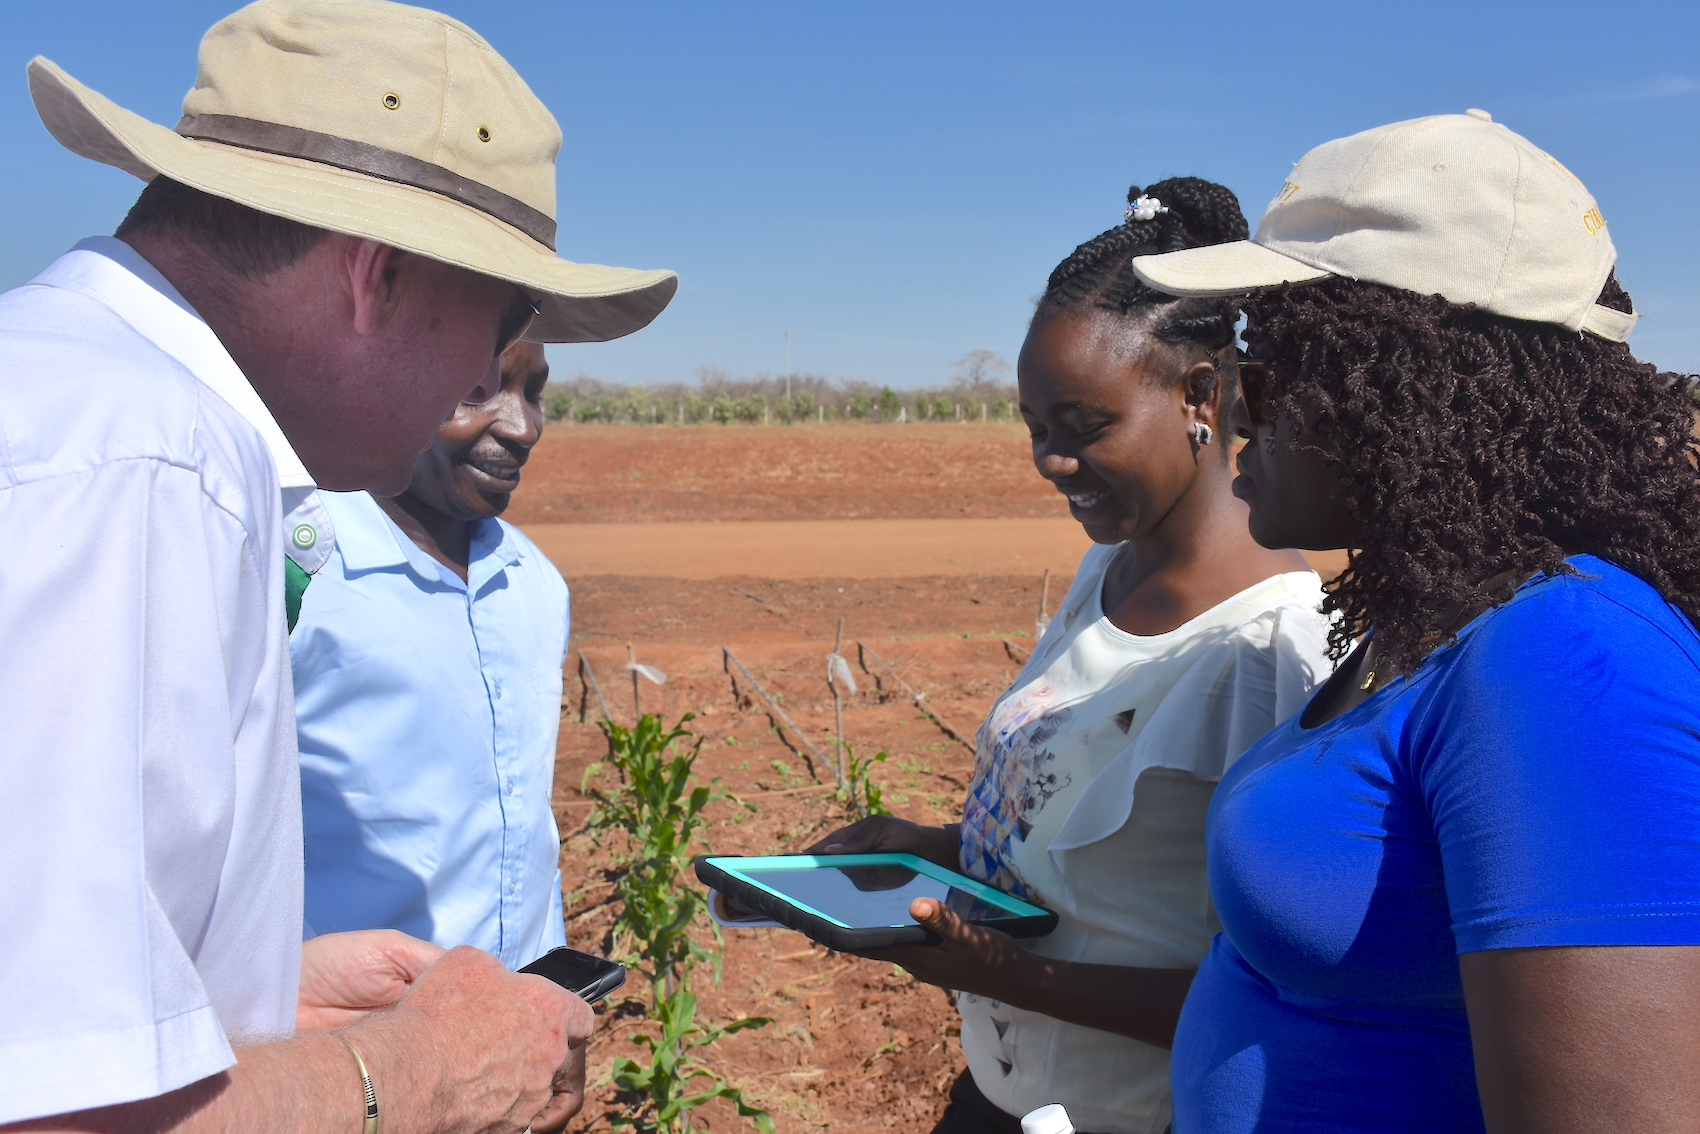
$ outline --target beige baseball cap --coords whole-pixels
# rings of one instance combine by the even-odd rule
[[[154,124],[89,89],[41,56],[27,66],[32,96],[46,129],[71,151],[150,180],[158,174],[273,215],[386,244],[517,284],[536,297],[541,312],[526,337],[539,342],[606,341],[643,328],[665,308],[678,287],[675,273],[575,263],[556,256],[555,162],[562,138],[557,122],[508,63],[469,27],[437,12],[378,0],[258,0],[214,25],[201,41],[198,77],[174,130]]]
[[[1552,323],[1614,341],[1625,341],[1637,317],[1595,303],[1616,259],[1600,208],[1579,180],[1555,159],[1475,108],[1462,114],[1433,116],[1388,125],[1317,146],[1298,163],[1266,210],[1251,240],[1133,258],[1134,273],[1151,286],[1172,295],[1230,296],[1278,285],[1342,276],[1446,298],[1515,319]]]

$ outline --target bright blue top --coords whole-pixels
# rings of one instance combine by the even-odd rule
[[[480,521],[473,534],[467,582],[419,549],[364,493],[322,493],[338,537],[331,559],[309,584],[291,641],[300,750],[305,860],[305,916],[309,933],[388,927],[450,947],[466,943],[492,952],[515,969],[563,942],[558,833],[551,803],[564,660],[568,644],[568,590],[558,571],[520,531],[498,520]]]
[[[1456,954],[1537,945],[1700,945],[1700,640],[1686,618],[1639,578],[1593,556],[1568,560],[1579,573],[1531,579],[1508,604],[1483,614],[1418,669],[1332,721],[1304,730],[1295,715],[1234,763],[1215,794],[1206,824],[1211,892],[1224,927],[1191,988],[1173,1048],[1174,1134],[1478,1131],[1483,1127]]]

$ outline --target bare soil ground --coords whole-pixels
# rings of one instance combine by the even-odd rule
[[[722,1021],[745,1015],[769,1015],[773,1025],[728,1038],[705,1050],[707,1063],[774,1115],[780,1130],[930,1130],[961,1061],[955,1011],[943,991],[916,983],[891,965],[831,953],[793,932],[773,929],[727,929],[721,984],[702,988],[703,1014]],[[602,580],[586,580],[585,620],[628,626],[639,658],[669,673],[666,687],[643,686],[642,707],[673,719],[687,710],[699,715],[689,726],[705,739],[697,765],[704,779],[716,777],[758,810],[750,814],[725,801],[712,806],[707,848],[720,853],[773,854],[799,851],[845,820],[828,768],[754,696],[748,681],[727,666],[718,644],[658,642],[638,633],[652,618],[646,609],[627,613],[622,579],[597,596]],[[826,583],[781,590],[752,579],[731,582],[767,596],[772,612],[743,595],[690,595],[727,608],[708,626],[741,633],[716,635],[826,757],[832,759],[833,705],[823,677],[832,637],[805,638],[809,625],[823,622],[808,592],[838,593]],[[845,706],[845,739],[859,755],[885,749],[891,756],[876,774],[892,810],[927,823],[954,819],[972,767],[972,753],[920,713],[871,658],[854,669],[860,690]],[[1000,638],[943,629],[956,604],[941,600],[936,616],[903,624],[909,635],[874,634],[897,624],[850,623],[870,649],[927,696],[935,711],[964,732],[971,730],[1019,667]],[[575,678],[563,713],[556,800],[563,835],[569,940],[583,949],[605,946],[614,911],[604,901],[611,887],[603,855],[582,829],[588,806],[577,791],[586,768],[607,750],[600,728],[578,720],[581,707],[592,722],[600,711],[594,696]],[[613,719],[629,724],[634,714],[624,646],[592,632],[578,646],[594,667]],[[1019,622],[1037,592],[1032,580],[980,586],[996,605],[977,621],[994,632]],[[604,1075],[613,1055],[629,1052],[629,1021],[609,1011],[590,1063],[593,1080]],[[592,1094],[585,1128],[600,1130],[621,1108],[615,1093],[605,1086]],[[704,1116],[713,1130],[743,1126],[726,1108],[710,1108]],[[859,650],[850,643],[844,651],[855,665]]]
[[[553,427],[533,456],[508,518],[525,525],[628,523],[664,527],[686,542],[709,521],[763,520],[769,523],[720,525],[748,537],[749,551],[723,576],[674,578],[631,566],[594,574],[575,573],[570,551],[555,555],[573,589],[574,645],[561,724],[555,803],[561,826],[569,940],[579,948],[604,949],[613,917],[608,859],[583,829],[589,805],[578,789],[586,769],[607,752],[595,697],[576,675],[579,655],[590,661],[614,721],[629,725],[635,716],[625,648],[670,675],[665,687],[642,686],[642,709],[673,719],[689,710],[703,743],[697,768],[758,808],[714,804],[705,842],[716,853],[777,853],[799,851],[845,820],[829,789],[833,775],[728,667],[723,650],[729,648],[822,753],[832,753],[833,708],[824,670],[840,618],[860,691],[845,707],[845,739],[858,754],[889,753],[875,775],[893,812],[928,823],[955,819],[973,766],[973,753],[918,710],[871,656],[858,658],[858,640],[927,696],[927,705],[964,735],[971,735],[1030,647],[1041,590],[1039,572],[977,571],[974,563],[932,557],[921,572],[896,559],[885,575],[834,571],[844,552],[820,554],[818,574],[764,571],[793,526],[775,521],[868,518],[1027,520],[1067,515],[1061,499],[1032,470],[1024,432],[1015,426],[943,425],[706,428]],[[703,1014],[714,1021],[764,1014],[775,1022],[704,1048],[705,1061],[773,1114],[781,1131],[929,1131],[962,1064],[956,1013],[947,995],[885,964],[830,953],[789,930],[728,929],[720,985],[703,980]],[[592,1095],[574,1129],[607,1130],[623,1104],[604,1079],[613,1056],[631,1053],[632,1018],[604,1008],[591,1062]],[[721,1132],[750,1128],[726,1106],[703,1109],[701,1124]],[[1052,572],[1048,607],[1054,611],[1068,585],[1067,573]],[[939,524],[941,543],[963,529]]]
[[[557,425],[550,425],[524,471],[522,484],[505,519],[521,525],[548,522],[650,522],[676,520],[764,520],[852,518],[1053,517],[1068,515],[1064,499],[1033,472],[1025,427],[1007,424],[833,424],[778,427],[712,425],[669,427]]]
[[[823,577],[882,579],[911,576],[1039,576],[1045,571],[1071,575],[1090,542],[1077,522],[1064,518],[850,519],[757,521],[679,521],[662,523],[528,524],[526,532],[569,579],[588,575],[651,576],[702,580],[744,575],[793,580]]]

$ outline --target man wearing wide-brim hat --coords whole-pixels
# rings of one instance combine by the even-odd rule
[[[301,595],[335,539],[316,488],[397,492],[452,407],[496,392],[499,354],[511,341],[598,342],[642,329],[674,295],[673,274],[574,264],[555,255],[554,160],[562,137],[552,117],[501,57],[469,28],[433,12],[370,0],[261,0],[216,25],[202,43],[199,75],[174,130],[143,121],[38,58],[28,72],[42,122],[68,148],[150,182],[115,236],[87,240],[0,302],[0,798],[0,1121],[29,1129],[415,1131],[557,1126],[579,1107],[590,1011],[579,999],[473,949],[442,950],[396,933],[330,935],[302,946],[300,795],[286,635]]]

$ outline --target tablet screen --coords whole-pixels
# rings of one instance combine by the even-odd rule
[[[908,906],[917,897],[938,899],[965,920],[982,923],[1023,916],[1026,911],[990,902],[964,889],[897,864],[840,867],[823,865],[806,868],[767,868],[740,863],[737,873],[763,887],[848,928],[863,928],[914,925]]]

